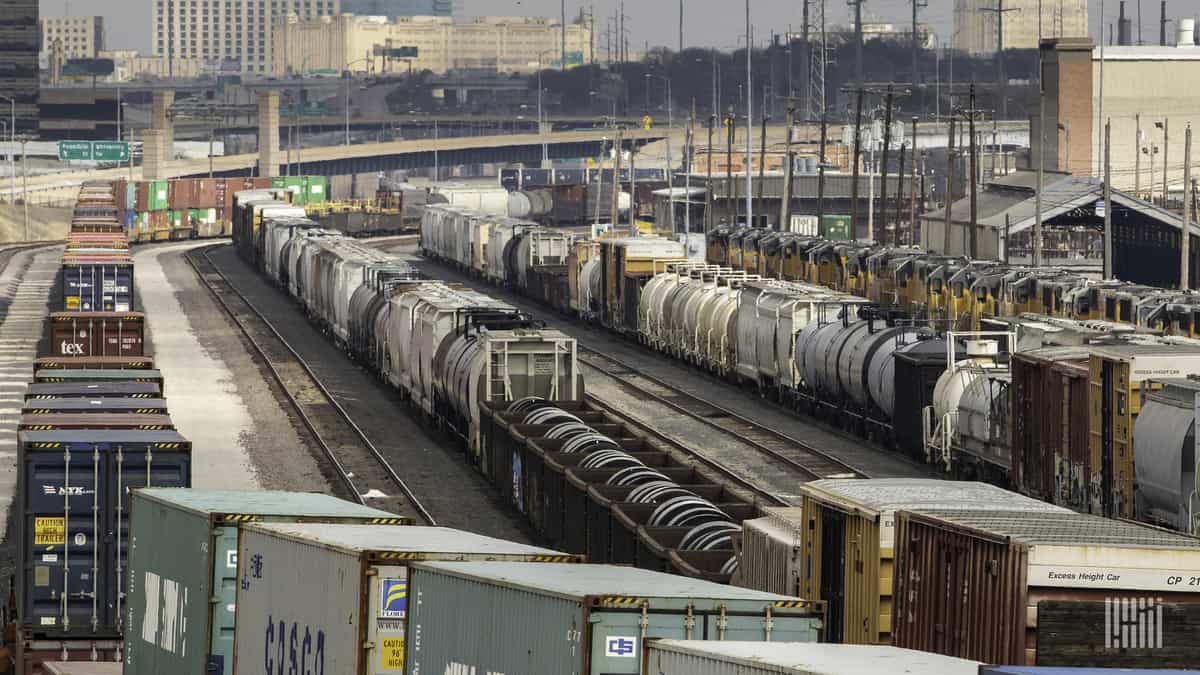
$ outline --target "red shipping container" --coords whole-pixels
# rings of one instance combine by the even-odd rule
[[[273,180],[269,177],[257,177],[250,179],[249,189],[269,189],[273,187]]]
[[[144,355],[144,314],[139,312],[58,312],[50,314],[49,323],[51,356],[63,357],[82,356],[117,356],[124,357]]]
[[[193,205],[189,208],[202,209],[206,209],[215,208],[219,205],[217,195],[217,179],[197,179],[194,182]]]
[[[136,184],[135,195],[135,209],[139,212],[145,212],[149,210],[149,199],[150,185],[148,181],[140,181]]]

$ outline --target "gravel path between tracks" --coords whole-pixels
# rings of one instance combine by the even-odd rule
[[[929,477],[933,475],[930,469],[896,452],[887,450],[872,443],[832,429],[767,401],[748,390],[744,390],[610,333],[604,329],[562,316],[541,305],[505,289],[500,289],[417,255],[415,244],[392,242],[380,246],[383,250],[410,257],[413,264],[431,277],[465,284],[531,313],[578,340],[582,345],[614,357],[684,391],[692,392],[763,426],[779,431],[832,455],[869,477]],[[690,442],[704,442],[703,431],[692,426],[687,431]],[[594,378],[587,380],[591,392]]]
[[[263,489],[328,492],[329,485],[316,458],[318,451],[310,444],[282,394],[275,390],[253,357],[251,348],[184,259],[185,252],[206,242],[148,247],[135,250],[139,303],[148,316],[147,347],[165,377],[165,390],[172,419],[181,433],[193,442],[193,485],[198,488]]]
[[[503,502],[497,493],[467,461],[452,440],[430,432],[417,423],[396,394],[367,371],[353,362],[310,324],[292,300],[247,266],[235,253],[232,247],[222,247],[211,251],[210,259],[298,353],[371,441],[388,460],[440,525],[525,543],[533,543],[533,536],[516,510]]]

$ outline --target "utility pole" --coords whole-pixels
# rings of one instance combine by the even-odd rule
[[[887,88],[885,99],[885,113],[883,145],[881,163],[881,186],[879,216],[878,215],[879,225],[885,235],[879,239],[885,243],[887,239],[887,225],[886,221],[887,207],[887,186],[888,164],[891,141],[891,128],[894,97],[893,87],[890,83]]]
[[[855,90],[856,98],[853,154],[851,158],[852,168],[851,203],[850,207],[851,231],[851,238],[857,238],[857,221],[859,190],[859,159],[861,151],[861,134],[863,99],[866,90],[860,86]]]
[[[949,122],[948,145],[948,157],[947,178],[945,194],[943,255],[949,255],[952,243],[952,207],[954,199],[953,187],[956,176],[955,147],[956,128],[955,130],[956,118],[951,116]]]
[[[736,225],[737,213],[738,209],[737,204],[734,200],[734,194],[735,184],[733,179],[732,166],[732,150],[735,138],[736,128],[736,120],[731,108],[725,119],[725,123],[727,131],[727,158],[726,208],[726,212],[731,218],[731,224]],[[748,165],[745,169],[749,170]]]
[[[969,254],[972,259],[978,259],[978,241],[977,200],[978,176],[978,148],[975,124],[976,116],[978,112],[975,107],[975,85],[971,84],[969,92],[970,109],[966,111],[968,116],[969,134],[970,147],[969,152],[970,180],[970,219],[969,242]]]
[[[1163,169],[1162,186],[1163,198],[1162,207],[1166,210],[1169,193],[1169,165],[1168,161],[1169,145],[1169,119],[1165,117],[1162,123],[1163,135]]]
[[[998,70],[997,81],[1001,102],[1001,114],[1007,120],[1007,105],[1008,101],[1007,90],[1007,77],[1004,53],[1003,30],[1005,13],[1019,11],[1017,8],[1004,8],[1004,0],[996,0],[997,4],[996,8],[981,8],[980,11],[996,13],[997,23],[997,40],[996,57]]]
[[[616,132],[616,137],[614,147],[614,157],[613,174],[611,198],[611,224],[614,232],[618,230],[620,222],[619,213],[619,197],[621,190],[621,186],[620,175],[623,151],[623,129],[618,125]]]
[[[794,164],[795,160],[793,150],[793,130],[795,111],[794,99],[789,97],[789,107],[787,111],[785,167],[784,185],[780,215],[780,231],[790,231],[790,212],[793,193]],[[760,191],[763,182],[760,177]]]
[[[910,189],[911,198],[910,203],[910,216],[908,232],[908,239],[910,244],[916,244],[915,237],[917,210],[917,174],[918,170],[917,137],[917,129],[918,117],[912,116],[912,155],[911,159],[912,169],[912,175]]]
[[[906,153],[907,143],[902,142],[900,148],[899,169],[897,174],[898,182],[898,187],[895,202],[895,215],[893,227],[892,242],[894,245],[899,246],[901,242],[900,231],[900,224],[902,221],[902,214],[904,187],[904,180],[906,176],[905,167]]]
[[[1134,197],[1140,199],[1140,183],[1142,140],[1142,135],[1140,121],[1140,113],[1135,114],[1136,135],[1135,142],[1135,166],[1134,189]]]
[[[862,5],[865,0],[848,0],[848,4],[853,6],[855,15],[854,21],[855,41],[855,83],[857,87],[861,89],[864,83],[863,66],[863,42],[862,19]]]
[[[1107,280],[1113,278],[1113,272],[1112,219],[1111,180],[1111,121],[1106,119],[1105,130],[1105,154],[1104,158],[1105,168],[1103,197],[1105,206],[1104,227],[1104,249],[1103,278]],[[1183,275],[1183,288],[1187,283],[1187,269],[1185,264]],[[1185,242],[1183,248],[1183,258],[1186,264],[1187,256],[1187,247]],[[1187,232],[1186,214],[1183,232]]]
[[[1160,7],[1160,46],[1167,46],[1167,33],[1166,29],[1167,21],[1167,4],[1166,0],[1161,0]]]
[[[759,161],[759,176],[756,197],[761,207],[763,199],[763,185],[765,181],[765,159],[767,132],[767,123],[770,118],[764,111],[762,118],[761,129]]]
[[[753,88],[752,65],[753,37],[751,19],[750,0],[745,1],[746,51],[746,100],[747,132],[746,155],[746,205],[747,225],[753,227],[752,174],[751,170],[752,158],[753,117],[753,103],[754,95]]]
[[[1044,185],[1046,111],[1045,100],[1044,73],[1044,62],[1042,44],[1042,1],[1038,2],[1038,92],[1039,106],[1038,129],[1038,158],[1035,197],[1035,215],[1032,234],[1032,265],[1035,269],[1041,265],[1042,241],[1042,193]],[[1008,250],[1009,242],[1006,241],[1006,257],[1008,257]]]
[[[714,228],[713,225],[713,132],[716,128],[716,113],[708,115],[708,155],[704,158],[708,162],[706,188],[704,195],[704,232],[712,232]]]
[[[825,172],[827,141],[827,120],[823,114],[820,121],[820,136],[818,166],[818,193],[817,204],[818,234],[823,237],[826,236],[823,215],[824,217],[824,202]]]
[[[561,26],[561,51],[560,70],[565,72],[567,60],[566,43],[566,23],[565,0],[560,0]]]
[[[1190,289],[1190,225],[1192,221],[1191,151],[1192,143],[1192,131],[1190,124],[1186,127],[1185,136],[1184,165],[1184,203],[1182,212],[1181,257],[1180,288],[1185,291]],[[1106,237],[1111,229],[1108,223],[1109,216],[1106,211]],[[1106,194],[1108,185],[1106,180]]]

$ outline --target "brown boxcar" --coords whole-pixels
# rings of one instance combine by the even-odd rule
[[[1037,633],[1039,604],[1044,601],[1109,602],[1125,600],[1184,603],[1200,603],[1200,584],[1190,585],[1200,567],[1200,539],[1128,521],[1066,511],[1043,513],[962,510],[933,513],[897,512],[893,636],[894,645],[992,663],[1037,665],[1039,659]],[[1131,665],[1158,666],[1152,655],[1146,662]]]
[[[49,318],[50,355],[56,357],[88,357],[107,356],[124,358],[144,355],[144,314],[140,312],[54,312]]]
[[[1088,407],[1088,358],[1091,348],[1084,346],[1044,347],[1013,354],[1011,385],[1013,482],[1015,489],[1037,498],[1080,511],[1087,511],[1092,471],[1088,432],[1088,417],[1081,413]]]
[[[175,429],[169,415],[159,414],[108,413],[51,413],[47,414],[21,414],[19,429],[24,430],[83,429],[119,429],[160,430]]]

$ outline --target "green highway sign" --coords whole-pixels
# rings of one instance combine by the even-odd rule
[[[129,143],[113,141],[73,141],[65,140],[58,143],[58,157],[60,161],[80,160],[125,162],[129,160]]]
[[[58,148],[58,157],[60,161],[77,160],[93,160],[93,150],[91,141],[59,141]]]
[[[124,162],[129,160],[129,144],[126,142],[108,141],[96,141],[92,143],[93,149],[92,154],[95,161],[109,161]]]

